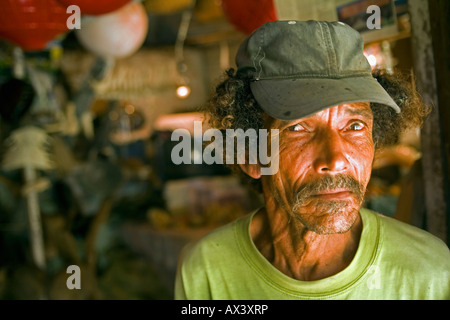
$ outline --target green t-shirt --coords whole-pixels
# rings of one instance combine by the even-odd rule
[[[363,228],[357,252],[349,266],[335,275],[315,281],[300,281],[289,277],[274,267],[256,248],[249,233],[250,222],[255,212],[217,229],[195,243],[188,245],[183,251],[178,268],[175,286],[175,299],[238,299],[247,300],[256,299],[260,300],[273,299],[281,300],[292,299],[450,299],[450,251],[444,242],[427,232],[412,226],[362,208],[360,214],[362,218]]]

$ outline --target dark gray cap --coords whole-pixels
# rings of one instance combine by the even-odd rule
[[[354,102],[370,102],[382,104],[392,107],[396,112],[400,112],[400,108],[371,74],[371,67],[363,53],[364,44],[360,34],[349,26],[341,22],[312,21],[276,21],[265,23],[251,34],[241,45],[236,56],[236,62],[238,69],[238,73],[243,73],[251,78],[250,88],[256,100],[263,110],[273,117],[282,120],[292,120],[305,117],[327,108],[337,105]]]

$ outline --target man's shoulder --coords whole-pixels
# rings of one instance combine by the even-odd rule
[[[435,264],[442,261],[448,270],[450,264],[450,251],[447,245],[439,238],[427,231],[387,216],[372,211],[368,211],[372,214],[376,215],[382,228],[382,235],[383,251],[397,257],[422,257],[421,261],[426,261]]]
[[[442,250],[443,249],[447,251],[449,250],[446,244],[440,239],[434,235],[427,231],[406,223],[390,217],[378,214],[387,232],[391,232],[395,235],[398,240],[404,240],[410,242],[415,242],[419,245],[424,245],[431,249],[434,248]]]

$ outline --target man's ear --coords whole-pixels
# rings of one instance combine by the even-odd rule
[[[242,164],[239,164],[240,167],[242,171],[243,171],[249,176],[254,179],[259,179],[261,176],[261,168],[259,164],[251,164],[246,163]]]

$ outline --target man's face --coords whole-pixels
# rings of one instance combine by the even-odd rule
[[[373,118],[369,103],[350,103],[332,107],[319,112],[311,116],[292,121],[273,120],[271,128],[279,129],[279,170],[275,175],[262,177],[263,189],[273,195],[276,203],[289,213],[291,217],[302,223],[306,228],[319,234],[343,233],[349,230],[358,217],[358,212],[362,204],[365,191],[370,178],[374,151],[372,136]]]

